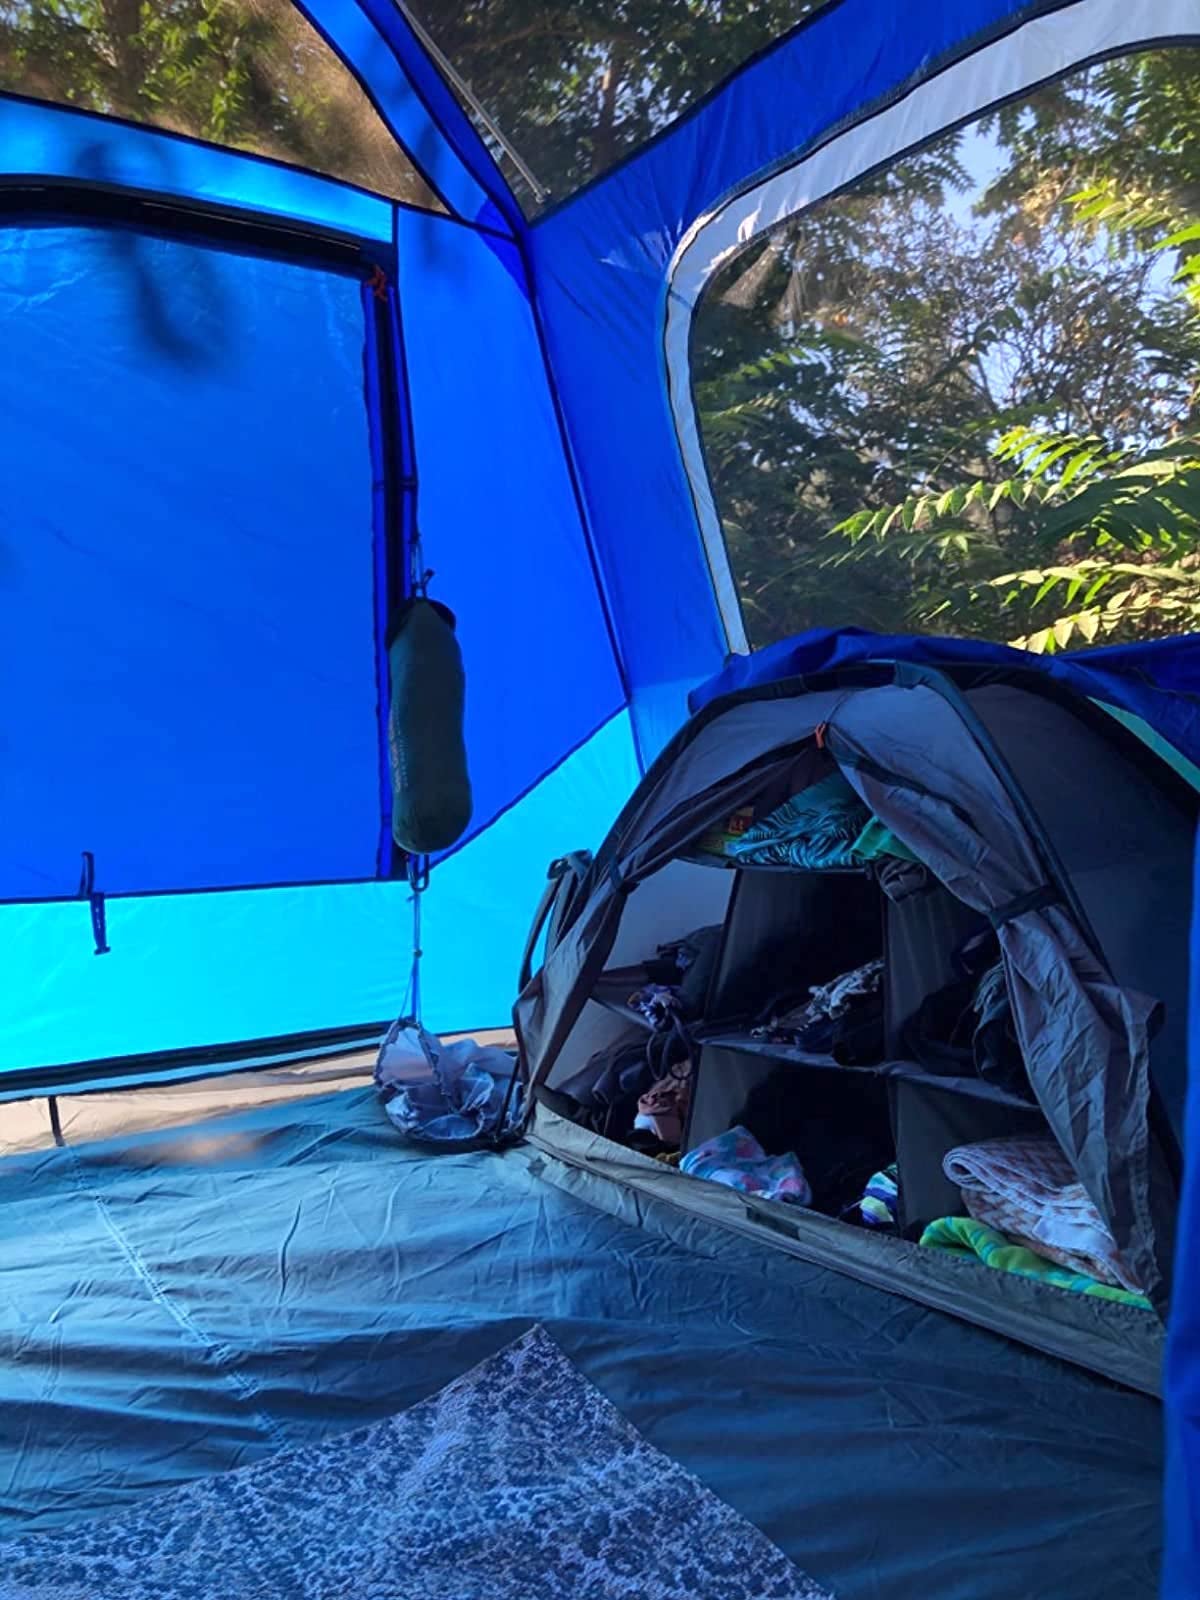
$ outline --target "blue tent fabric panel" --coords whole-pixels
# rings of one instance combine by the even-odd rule
[[[387,1020],[402,1010],[411,961],[412,916],[407,885],[397,882],[119,899],[108,902],[109,955],[94,956],[88,907],[74,904],[0,905],[0,1072],[211,1045]],[[439,1031],[505,1025],[510,1019],[521,949],[551,859],[572,849],[596,847],[639,778],[627,714],[622,712],[537,787],[455,856],[435,867],[425,903],[423,985],[426,1021]]]
[[[426,1019],[437,1031],[509,1024],[516,994],[519,962],[533,913],[542,892],[550,862],[572,850],[597,850],[640,778],[629,714],[621,711],[529,793],[454,856],[435,866],[423,913],[423,991]]]
[[[689,698],[693,712],[717,698],[791,677],[816,674],[869,661],[909,661],[934,665],[991,666],[1037,672],[1085,697],[1102,699],[1143,720],[1192,762],[1200,764],[1200,634],[1087,651],[1037,655],[981,640],[878,634],[855,628],[811,630],[747,656],[732,657],[718,674],[697,688]]]
[[[376,709],[370,464],[363,385],[363,320],[358,282],[307,268],[104,227],[26,227],[0,232],[0,454],[7,494],[0,557],[5,626],[0,632],[0,675],[5,699],[0,770],[0,898],[74,895],[84,850],[95,853],[97,888],[110,894],[373,876],[378,838],[380,749]]]
[[[393,207],[391,202],[335,180],[240,152],[233,152],[182,137],[69,108],[0,95],[0,169],[10,178],[23,177],[186,200],[302,223],[388,246],[391,240]]]
[[[548,387],[546,372],[516,248],[494,237],[470,232],[431,215],[403,212],[397,218],[397,260],[418,479],[418,518],[425,564],[435,572],[430,593],[456,613],[467,673],[467,742],[475,797],[474,831],[478,831],[621,708],[625,697]]]
[[[718,669],[727,647],[667,397],[662,340],[669,265],[688,228],[727,194],[881,98],[902,90],[941,55],[964,46],[976,36],[1040,9],[1014,0],[841,0],[733,77],[725,87],[656,142],[532,228],[531,240],[552,362],[571,432],[623,647],[641,746],[651,757],[683,720],[687,687]]]

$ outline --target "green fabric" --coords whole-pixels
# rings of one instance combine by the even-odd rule
[[[852,852],[855,856],[864,860],[872,860],[887,855],[914,862],[918,860],[915,854],[894,835],[879,819],[872,817],[853,843]]]
[[[1150,1310],[1150,1303],[1145,1297],[1117,1287],[1113,1287],[1059,1265],[1022,1246],[1013,1244],[999,1231],[967,1217],[944,1217],[931,1222],[921,1234],[920,1244],[977,1259],[989,1267],[1033,1278],[1060,1288]]]
[[[388,728],[392,789],[392,831],[395,842],[410,855],[421,856],[447,850],[463,836],[471,822],[473,803],[464,738],[465,676],[453,614],[440,604],[417,596],[404,603],[389,629],[388,648],[391,693]]]

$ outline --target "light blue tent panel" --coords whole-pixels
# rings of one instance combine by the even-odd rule
[[[95,957],[87,903],[0,906],[0,939],[6,976],[0,990],[0,1073],[28,1068],[278,1037],[391,1018],[403,1001],[411,967],[412,927],[410,896],[403,882],[115,899],[108,903],[109,956]],[[628,717],[622,712],[484,832],[438,868],[424,906],[424,1015],[434,1029],[484,1028],[503,1024],[510,1010],[524,936],[551,858],[603,835],[638,777]]]

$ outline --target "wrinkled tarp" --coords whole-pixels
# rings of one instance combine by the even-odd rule
[[[0,1529],[7,1537],[129,1507],[141,1496],[375,1420],[419,1401],[539,1322],[628,1419],[844,1600],[962,1600],[967,1573],[973,1600],[1037,1593],[1070,1600],[1153,1595],[1159,1547],[1159,1408],[1156,1403],[915,1304],[792,1259],[529,1150],[430,1157],[400,1143],[372,1089],[267,1107],[171,1131],[10,1158],[0,1165],[4,1194],[0,1471]]]

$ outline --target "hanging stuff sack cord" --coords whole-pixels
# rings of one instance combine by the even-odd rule
[[[422,1020],[421,987],[422,933],[422,897],[428,888],[430,879],[429,861],[427,857],[409,856],[407,865],[413,915],[411,966],[407,1002],[404,1009],[407,1016],[421,1026]]]
[[[520,1130],[508,1127],[517,1070],[504,1051],[462,1040],[447,1046],[424,1028],[421,966],[423,957],[422,900],[430,885],[432,856],[455,845],[471,824],[472,800],[464,740],[465,674],[452,611],[427,596],[433,572],[425,568],[419,538],[410,547],[408,595],[391,618],[386,639],[390,692],[388,740],[392,789],[392,835],[404,855],[412,912],[411,970],[403,1012],[382,1043],[375,1073],[391,1118],[411,1139],[447,1148],[500,1147]],[[489,1072],[496,1090],[486,1090]]]

